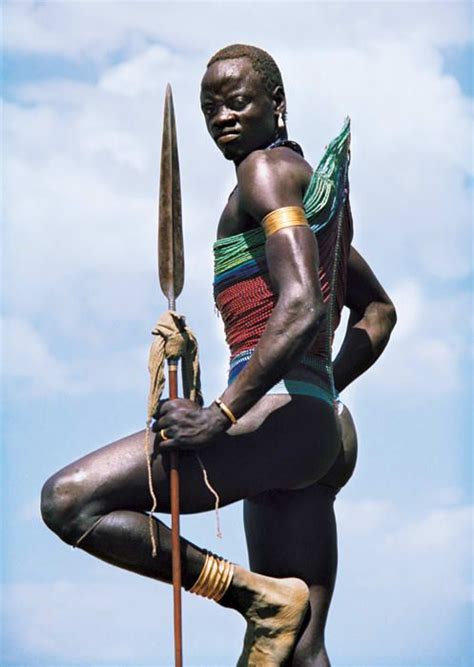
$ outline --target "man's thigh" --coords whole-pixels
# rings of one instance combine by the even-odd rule
[[[294,576],[302,578],[309,586],[326,586],[332,590],[337,566],[337,537],[334,510],[335,489],[316,483],[303,489],[278,491],[269,491],[244,501],[244,520],[250,566],[253,571],[277,577]]]

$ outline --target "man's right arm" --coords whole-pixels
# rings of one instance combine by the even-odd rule
[[[336,389],[340,392],[370,367],[380,356],[387,344],[396,322],[396,313],[394,305],[377,279],[368,264],[355,249],[351,247],[348,264],[346,300],[345,304],[350,310],[350,316],[345,337],[340,350],[334,362],[333,369]]]

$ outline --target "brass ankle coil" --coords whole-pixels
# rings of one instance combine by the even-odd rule
[[[234,569],[234,565],[228,561],[207,552],[203,567],[199,576],[189,592],[216,601],[220,601],[228,589],[232,580]]]

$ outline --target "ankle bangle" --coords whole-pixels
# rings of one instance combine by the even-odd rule
[[[199,576],[189,592],[219,602],[227,591],[231,583],[234,571],[234,565],[228,561],[207,552],[203,567]]]

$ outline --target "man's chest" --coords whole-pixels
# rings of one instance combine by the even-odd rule
[[[258,224],[252,217],[242,210],[239,199],[239,190],[237,186],[231,194],[226,205],[223,210],[218,225],[217,238],[222,239],[247,231],[258,226]]]

